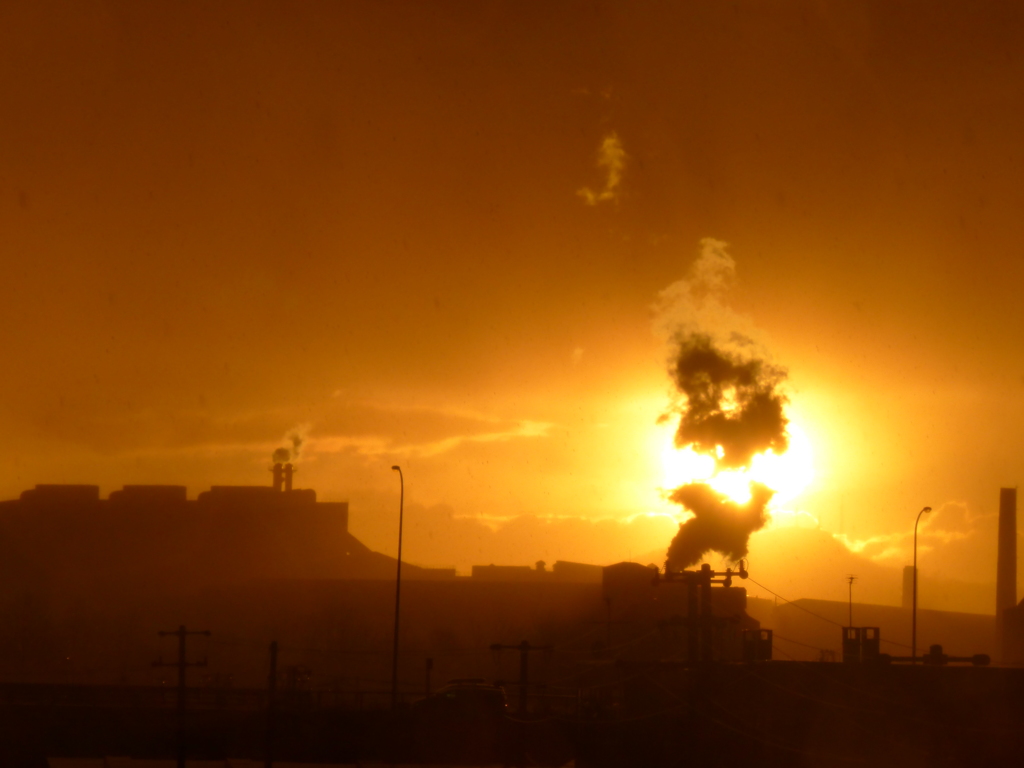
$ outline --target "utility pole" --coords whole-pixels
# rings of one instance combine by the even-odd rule
[[[917,535],[919,522],[922,515],[931,512],[932,508],[926,506],[919,512],[915,521],[913,547],[913,586],[912,609],[912,663],[916,665],[916,637],[917,593]]]
[[[520,651],[519,709],[519,715],[526,715],[528,695],[528,659],[530,651],[552,650],[554,646],[535,646],[524,640],[518,645],[491,644],[490,649],[496,652],[503,650],[516,650]]]
[[[611,641],[612,609],[611,604],[611,597],[605,595],[604,600],[607,612],[606,633],[606,648],[610,649],[612,644]]]
[[[270,669],[268,679],[268,692],[266,737],[265,768],[273,768],[273,751],[275,731],[277,674],[278,641],[273,641],[270,645]]]
[[[849,587],[849,621],[848,626],[853,627],[852,616],[852,586],[854,582],[858,577],[851,574],[847,576]]]
[[[211,636],[211,631],[188,631],[184,625],[180,625],[177,631],[159,631],[158,635],[162,637],[169,636],[178,636],[178,658],[176,662],[163,662],[162,658],[153,663],[153,667],[178,667],[177,714],[177,768],[185,768],[186,764],[185,721],[186,685],[186,668],[191,667],[207,667],[207,660],[189,663],[186,656],[186,638],[190,635],[196,635]]]

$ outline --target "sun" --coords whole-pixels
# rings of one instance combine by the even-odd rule
[[[741,505],[750,499],[750,482],[759,482],[776,491],[770,507],[776,507],[789,503],[808,487],[814,478],[812,446],[805,432],[791,421],[787,428],[789,447],[782,455],[769,451],[755,455],[748,469],[716,471],[714,457],[699,453],[690,448],[678,449],[673,442],[674,429],[666,429],[662,434],[661,460],[664,490],[670,490],[691,482],[703,482]]]

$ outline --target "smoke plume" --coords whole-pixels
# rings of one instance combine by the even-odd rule
[[[677,340],[678,351],[669,373],[685,401],[674,441],[677,448],[691,447],[697,452],[714,455],[720,468],[734,469],[748,467],[754,455],[770,449],[779,454],[788,448],[784,407],[786,398],[775,389],[785,376],[785,371],[756,358],[745,359],[716,348],[707,334],[692,334]]]
[[[751,499],[744,504],[739,504],[704,483],[690,483],[677,488],[669,497],[692,512],[694,516],[681,524],[668,549],[665,569],[681,570],[700,561],[706,552],[714,550],[735,561],[746,556],[749,535],[764,526],[767,519],[765,509],[775,492],[761,483],[751,483]]]
[[[305,442],[305,435],[308,430],[308,425],[300,425],[292,430],[286,435],[285,440],[291,444],[291,448],[285,447],[280,447],[275,450],[272,455],[272,461],[275,463],[297,462],[300,457],[302,448]]]
[[[618,194],[618,187],[624,174],[626,163],[626,154],[616,133],[612,132],[603,139],[598,155],[597,166],[607,173],[603,189],[595,191],[587,187],[578,190],[577,194],[582,197],[587,205],[593,206],[605,201],[617,200]]]
[[[678,394],[675,404],[662,420],[678,418],[673,444],[714,458],[716,472],[749,469],[754,456],[769,450],[780,455],[788,448],[786,397],[780,390],[787,372],[769,361],[752,337],[750,322],[729,310],[720,299],[735,274],[735,263],[726,251],[726,243],[709,238],[702,240],[702,253],[686,277],[660,294],[656,329],[670,340],[672,351],[668,371]],[[775,492],[763,483],[749,482],[750,498],[744,503],[737,502],[705,482],[690,482],[675,489],[668,498],[691,512],[693,517],[683,522],[670,545],[665,568],[679,570],[699,562],[708,551],[716,551],[735,561],[746,555],[749,535],[767,523],[766,508]]]

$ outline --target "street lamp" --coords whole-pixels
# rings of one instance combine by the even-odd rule
[[[848,574],[847,576],[849,587],[849,622],[848,626],[853,627],[852,616],[852,585],[857,578],[857,576],[852,574]]]
[[[399,637],[399,618],[402,557],[401,553],[402,541],[402,527],[404,508],[404,478],[400,466],[394,465],[391,470],[399,472],[400,482],[400,507],[397,567],[395,609],[392,669],[392,711],[397,710],[398,694],[398,659]]]
[[[917,601],[917,532],[920,519],[923,514],[930,512],[933,508],[925,506],[919,513],[916,519],[914,528],[913,575],[912,598],[912,664],[916,664],[916,623]]]

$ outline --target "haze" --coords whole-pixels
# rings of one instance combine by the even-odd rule
[[[267,484],[274,449],[298,450],[296,483],[327,500],[349,500],[351,532],[377,551],[396,551],[399,463],[406,477],[406,558],[436,566],[564,560],[661,562],[683,512],[666,498],[669,426],[657,422],[673,401],[664,328],[666,290],[688,280],[710,241],[736,264],[732,280],[683,304],[712,329],[746,329],[787,374],[787,415],[802,437],[805,481],[750,541],[751,575],[784,595],[844,599],[850,571],[864,601],[897,603],[916,513],[929,504],[919,546],[922,606],[992,612],[998,491],[1024,476],[1024,371],[1020,210],[1024,199],[1022,18],[1013,3],[892,3],[199,3],[59,2],[0,5],[0,318],[5,329],[0,424],[6,444],[0,499],[40,483],[94,483],[106,494],[126,484],[176,483],[195,494],[215,484]]]

